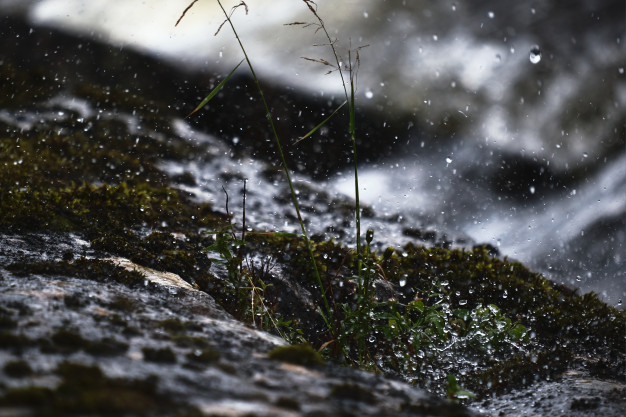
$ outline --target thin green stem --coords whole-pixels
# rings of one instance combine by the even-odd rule
[[[348,63],[350,78],[350,94],[348,94],[348,90],[340,60],[333,41],[330,36],[323,21],[317,12],[313,2],[309,0],[303,0],[309,9],[319,22],[319,27],[325,35],[335,59],[336,65],[340,75],[346,100],[349,104],[349,132],[352,146],[354,166],[355,192],[355,210],[356,232],[357,260],[357,273],[360,278],[361,274],[362,263],[361,242],[361,217],[359,191],[358,176],[358,166],[356,136],[355,107],[355,73],[356,69],[352,68],[351,52],[348,51],[349,56]],[[358,51],[357,53],[357,64],[358,62]]]
[[[224,8],[220,0],[217,1],[225,16],[226,20],[229,24],[238,42],[250,70],[259,94],[266,111],[266,113],[277,147],[282,164],[289,186],[293,204],[295,209],[307,250],[310,256],[315,275],[319,285],[326,313],[330,313],[330,306],[327,299],[324,287],[313,252],[313,250],[302,218],[300,212],[299,206],[291,177],[274,122],[269,106],[266,100],[258,78],[255,73],[254,69],[240,38],[229,15]]]

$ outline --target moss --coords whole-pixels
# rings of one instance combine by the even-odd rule
[[[387,250],[382,254],[369,254],[368,261],[387,282],[378,291],[396,299],[398,303],[376,306],[380,314],[394,304],[400,314],[405,314],[404,306],[417,299],[422,301],[424,308],[436,308],[435,302],[444,303],[452,310],[467,311],[493,306],[498,323],[507,325],[511,332],[497,335],[488,349],[477,350],[469,339],[466,350],[458,352],[462,357],[479,355],[481,365],[474,374],[474,383],[469,388],[481,392],[491,389],[498,392],[533,381],[554,376],[552,372],[546,372],[545,368],[559,369],[568,364],[569,359],[582,353],[590,356],[605,355],[619,368],[624,362],[620,337],[626,327],[626,313],[604,304],[592,294],[582,296],[563,290],[540,275],[532,272],[520,263],[498,258],[497,253],[487,246],[478,246],[470,250],[454,250],[442,248],[430,248],[409,244],[399,250]],[[331,241],[313,243],[317,262],[325,287],[335,306],[353,305],[355,293],[349,278],[356,276],[354,252]],[[249,234],[248,251],[259,254],[281,254],[274,259],[295,277],[300,277],[300,284],[310,289],[317,305],[322,304],[310,266],[310,259],[301,239],[279,234]],[[379,336],[394,331],[385,330],[385,322],[370,323],[379,330],[375,344],[367,346],[369,354],[380,351],[380,357],[387,358],[383,366],[403,372],[413,372],[417,381],[431,380],[420,377],[421,368],[449,366],[438,362],[437,355],[428,355],[419,367],[403,367],[402,360],[414,361],[415,350],[398,351],[398,340]],[[521,336],[524,329],[518,323],[533,331],[532,347],[536,352],[528,355],[514,356],[507,343],[495,343],[504,338]],[[318,345],[336,337],[323,327],[310,326],[304,328],[306,339]],[[450,323],[451,329],[461,336],[468,332],[469,320],[453,316]],[[295,311],[285,314],[284,306],[278,305],[285,318],[303,320],[302,312]],[[564,347],[558,354],[544,347],[557,345]],[[335,320],[342,321],[341,308],[335,308]],[[367,362],[354,357],[353,363],[367,367]],[[492,320],[474,324],[481,326],[495,326]],[[614,370],[610,378],[620,378]],[[403,359],[394,360],[400,352]],[[326,352],[332,355],[342,352]]]
[[[560,347],[556,347],[552,350],[540,352],[532,352],[528,355],[514,357],[508,360],[499,362],[482,372],[473,372],[465,378],[468,389],[484,395],[495,393],[500,394],[510,391],[512,387],[519,389],[533,384],[541,380],[552,379],[566,370],[572,364],[572,353]]]
[[[15,329],[17,326],[17,322],[11,318],[9,317],[4,316],[0,316],[0,329],[5,329],[7,330],[11,329]]]
[[[186,355],[186,359],[190,362],[197,364],[207,365],[219,361],[221,355],[218,351],[208,348],[203,349],[189,353]]]
[[[0,398],[0,405],[26,407],[35,411],[37,415],[150,415],[172,414],[176,412],[192,412],[193,408],[178,403],[169,396],[158,392],[156,378],[150,377],[143,379],[119,379],[106,377],[98,367],[64,362],[58,366],[56,373],[61,379],[60,383],[55,389],[34,386],[13,388],[6,391]]]
[[[26,348],[34,346],[33,341],[26,336],[21,334],[15,334],[11,332],[5,331],[0,331],[0,349],[12,350],[16,351],[20,351]]]
[[[210,347],[210,343],[206,339],[202,337],[195,337],[182,334],[176,334],[171,337],[171,339],[176,345],[180,347],[187,348],[204,349]]]
[[[377,402],[375,397],[373,393],[369,390],[359,385],[353,384],[340,384],[332,386],[329,396],[344,400],[351,400],[359,402],[364,402],[370,404],[374,404]]]
[[[271,359],[306,366],[314,366],[323,364],[324,362],[320,354],[308,344],[298,344],[300,345],[280,346],[275,348],[268,353],[268,357]]]
[[[112,301],[106,304],[107,307],[113,310],[122,311],[120,312],[129,313],[135,311],[137,307],[137,303],[129,298],[122,296],[116,296]]]
[[[128,344],[119,341],[112,338],[104,338],[100,340],[92,341],[85,347],[85,351],[93,355],[100,356],[114,356],[124,354],[128,350],[129,346]]]
[[[30,263],[15,262],[5,267],[17,276],[26,276],[30,274],[53,275],[61,275],[101,282],[114,281],[132,287],[144,285],[145,278],[142,274],[136,271],[129,271],[110,262],[95,259],[79,258],[73,262],[61,261],[56,262],[52,261],[46,261]]]
[[[85,340],[79,333],[65,329],[60,329],[51,336],[52,346],[46,346],[45,350],[50,349],[51,352],[68,353],[72,353],[84,349],[89,345],[89,341]]]
[[[34,372],[27,361],[21,360],[17,361],[13,361],[7,362],[4,366],[3,370],[6,375],[13,378],[21,378],[29,376]]]
[[[287,397],[280,397],[276,400],[275,405],[279,407],[289,409],[289,410],[300,411],[301,408],[299,402],[293,398]]]
[[[197,325],[192,322],[184,322],[179,319],[175,318],[169,318],[171,319],[166,319],[159,321],[157,325],[161,328],[169,332],[176,333],[184,332],[189,329],[197,329]]]
[[[142,350],[143,356],[145,361],[163,363],[176,363],[176,354],[169,348],[165,348],[155,349],[157,348],[144,347]]]
[[[51,388],[33,386],[31,387],[18,387],[9,389],[4,395],[0,396],[0,405],[7,406],[22,406],[35,407],[37,408],[42,407],[54,401],[55,393]]]
[[[64,305],[71,309],[79,309],[87,305],[88,305],[89,301],[82,297],[81,295],[77,294],[72,294],[70,295],[66,295],[63,300],[64,301]]]
[[[92,244],[94,248],[114,253],[126,257],[134,262],[157,270],[175,273],[192,285],[197,284],[202,290],[208,290],[209,284],[213,279],[208,273],[211,263],[206,254],[205,249],[210,244],[209,240],[197,236],[184,240],[178,239],[168,232],[154,232],[142,239],[133,235],[109,234],[93,240]]]

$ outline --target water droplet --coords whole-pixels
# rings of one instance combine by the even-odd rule
[[[406,284],[406,279],[400,279],[402,280],[398,281],[398,285],[399,283],[401,287],[404,287]]]
[[[454,4],[451,6],[452,10],[452,11],[456,11],[456,4]]]
[[[460,301],[459,299],[458,304],[462,306],[467,304],[467,300],[463,299],[461,300]]]
[[[495,13],[493,11],[489,11],[487,14],[490,19],[493,19],[495,17]]]
[[[369,13],[366,11],[364,11],[363,14],[364,18],[368,18],[369,17]]]
[[[619,68],[618,69],[619,74],[624,74],[624,67],[621,67]]]
[[[432,37],[434,41],[438,41],[438,36],[437,35],[433,35],[433,37]]]
[[[583,153],[583,158],[587,158],[588,157],[588,153],[586,152]]]
[[[531,194],[534,194],[535,192],[535,188],[534,186],[530,186],[530,187],[529,189]]]
[[[531,63],[536,64],[540,62],[542,54],[540,49],[539,46],[535,45],[531,48],[529,58]]]
[[[452,162],[453,160],[449,157],[448,156],[445,160],[447,164],[453,163]]]
[[[365,93],[365,97],[368,99],[372,99],[374,94],[373,93],[371,90],[367,90]]]

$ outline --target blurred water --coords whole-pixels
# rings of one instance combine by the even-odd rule
[[[318,0],[319,11],[343,54],[349,46],[370,45],[360,53],[358,104],[380,111],[380,131],[370,138],[384,147],[389,143],[403,142],[402,154],[362,167],[362,198],[383,213],[399,212],[418,227],[429,223],[468,234],[478,241],[492,243],[505,255],[519,259],[556,280],[600,293],[614,305],[626,295],[625,265],[626,215],[626,148],[624,136],[626,111],[624,2],[611,0],[541,1],[397,1],[358,0],[337,2]],[[195,4],[177,28],[174,24],[190,1],[147,2],[136,0],[68,0],[4,1],[0,7],[26,10],[34,23],[51,25],[104,40],[122,47],[141,49],[191,68],[229,71],[241,58],[241,53],[227,26],[214,36],[223,19],[215,1],[202,0]],[[282,25],[294,21],[313,21],[305,4],[295,0],[249,0],[247,16],[242,7],[234,14],[235,24],[262,78],[318,94],[337,95],[342,91],[337,73],[325,75],[325,68],[299,58],[303,56],[330,59],[327,49],[313,46],[325,40],[314,29]],[[397,115],[408,115],[411,120],[403,137],[390,137],[385,130],[386,122],[393,123]],[[349,195],[354,192],[348,174],[328,179],[331,188]],[[227,9],[239,2],[223,2]]]

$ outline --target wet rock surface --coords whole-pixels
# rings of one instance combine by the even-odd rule
[[[0,298],[1,339],[0,366],[2,370],[0,405],[4,415],[60,415],[72,413],[154,415],[255,415],[259,416],[328,415],[470,416],[474,413],[396,380],[330,364],[305,366],[269,359],[267,354],[285,341],[244,325],[225,312],[204,292],[179,286],[156,284],[148,280],[129,286],[115,282],[108,276],[100,276],[97,281],[55,274],[13,274],[1,269]],[[65,251],[79,249],[81,244],[74,237],[39,235],[0,235],[0,261],[3,266],[25,257],[61,260]]]

